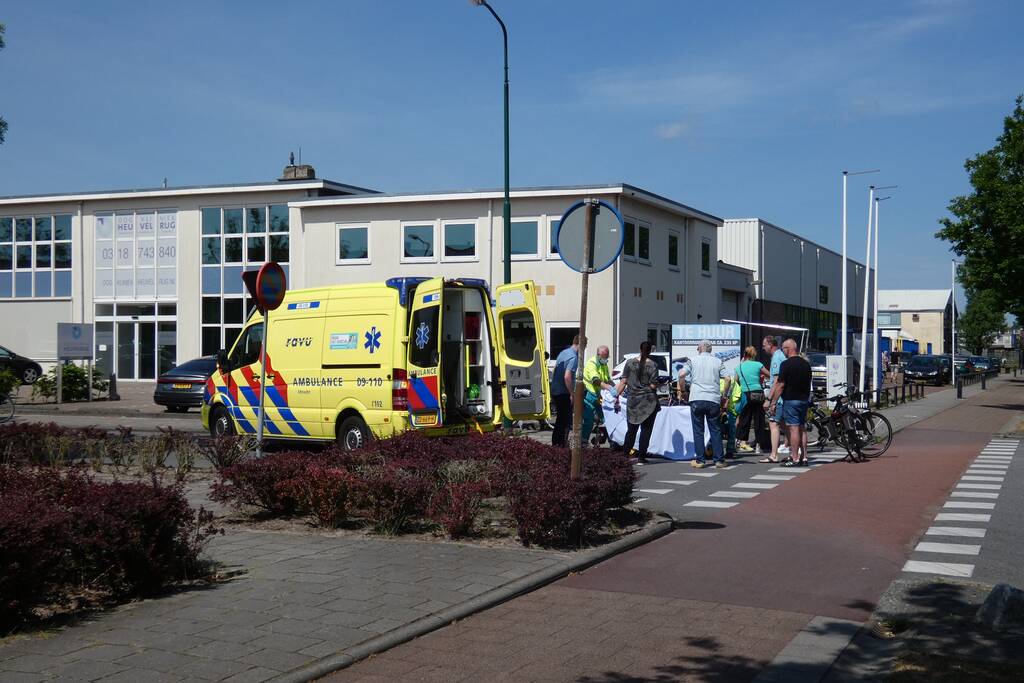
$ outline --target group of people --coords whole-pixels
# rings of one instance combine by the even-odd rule
[[[713,355],[711,342],[705,339],[699,343],[696,356],[685,361],[679,372],[678,390],[680,399],[688,394],[694,444],[704,444],[706,423],[710,444],[709,450],[715,467],[724,468],[726,457],[735,457],[741,452],[754,452],[767,422],[771,451],[759,462],[798,466],[807,464],[807,441],[805,427],[811,395],[811,365],[800,355],[795,339],[786,339],[780,348],[775,337],[767,335],[762,341],[762,349],[770,360],[767,367],[758,360],[757,350],[751,345],[744,350],[742,362],[731,373],[720,358]],[[590,435],[596,420],[601,420],[602,391],[611,390],[618,412],[622,394],[627,393],[626,419],[628,425],[623,448],[641,464],[645,463],[657,414],[660,408],[657,392],[659,381],[658,366],[649,358],[653,347],[648,340],[640,344],[640,355],[626,362],[620,380],[613,384],[608,366],[609,350],[607,346],[599,346],[595,355],[586,363],[583,373],[584,388],[582,435]],[[572,345],[558,355],[551,386],[556,412],[552,441],[553,445],[566,447],[572,424],[572,396],[578,364],[579,340],[576,336]],[[691,466],[699,469],[707,466],[707,449],[698,446]]]

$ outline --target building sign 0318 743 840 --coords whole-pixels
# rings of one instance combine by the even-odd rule
[[[177,212],[173,210],[135,210],[129,212],[99,213],[94,216],[95,236],[95,298],[105,300],[177,298]]]

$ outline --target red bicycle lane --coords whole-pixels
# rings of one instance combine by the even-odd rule
[[[736,507],[724,511],[691,528],[686,527],[658,541],[615,558],[580,575],[567,578],[561,584],[573,588],[649,594],[788,611],[859,621],[866,621],[880,595],[899,574],[914,541],[920,536],[968,463],[986,443],[989,434],[947,430],[909,428],[899,433],[889,453],[865,463],[836,462],[815,468]]]

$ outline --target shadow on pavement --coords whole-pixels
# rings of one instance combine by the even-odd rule
[[[689,648],[695,650],[693,654],[670,657],[666,656],[667,663],[655,665],[643,672],[625,672],[607,671],[595,676],[583,676],[576,679],[579,683],[665,682],[684,680],[699,680],[714,683],[729,683],[752,680],[764,667],[764,663],[755,659],[736,654],[722,654],[718,652],[722,647],[718,640],[712,637],[692,637],[683,639],[683,644]]]
[[[675,530],[712,530],[723,529],[727,525],[712,522],[690,521],[685,522],[678,522],[674,527]]]

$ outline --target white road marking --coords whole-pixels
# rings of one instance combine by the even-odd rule
[[[794,467],[790,468],[784,467],[773,467],[768,470],[768,472],[787,473],[793,475],[800,474],[809,470],[804,467]]]
[[[928,552],[948,554],[977,555],[980,553],[981,545],[926,542],[920,542],[915,548],[915,552]]]
[[[978,538],[984,538],[986,533],[986,529],[982,528],[950,527],[946,526],[932,526],[926,531],[926,535],[935,535]]]
[[[675,489],[634,489],[633,492],[636,493],[647,493],[652,494],[663,495],[667,493],[671,492]]]
[[[687,476],[705,477],[705,478],[717,476],[720,473],[716,472],[701,472],[695,471],[693,472],[684,472],[678,473],[682,475]]]
[[[976,461],[970,465],[970,469],[980,469],[1005,471],[1009,468],[1009,464],[1005,464],[992,462],[982,462]]]
[[[928,562],[911,560],[906,562],[903,571],[907,572],[935,574],[966,578],[972,577],[974,565],[970,564],[964,564],[933,562]]]
[[[1005,470],[976,469],[972,468],[965,471],[964,475],[977,476],[1002,476],[1006,474]]]
[[[649,500],[649,498],[643,497],[641,498],[635,498],[633,499],[633,503],[637,503]]]
[[[998,493],[986,492],[958,491],[954,491],[950,494],[951,497],[970,498],[997,499],[999,495]]]
[[[982,484],[958,483],[956,487],[958,489],[985,490],[1000,490],[1003,486],[1000,484]]]
[[[733,484],[733,488],[767,489],[775,488],[779,484],[769,483],[748,483],[744,482],[744,483]]]
[[[697,500],[685,504],[684,506],[691,507],[723,508],[730,508],[739,504],[738,502],[716,501]]]
[[[691,485],[697,483],[697,480],[658,480],[657,483],[666,483],[676,485],[684,485],[682,486]]]
[[[778,481],[788,481],[796,477],[795,476],[773,475],[754,475],[751,479],[755,480]]]
[[[966,475],[961,477],[961,481],[974,481],[978,482],[982,481],[987,482],[1001,482],[1005,479],[1003,477],[970,475]]]
[[[759,492],[731,491],[719,491],[709,494],[711,497],[740,498],[748,499],[759,495]]]
[[[940,513],[935,516],[935,521],[955,521],[978,522],[990,522],[992,516],[988,514],[958,513]]]
[[[993,510],[996,504],[987,502],[961,501],[949,501],[944,504],[943,509],[974,509]]]

